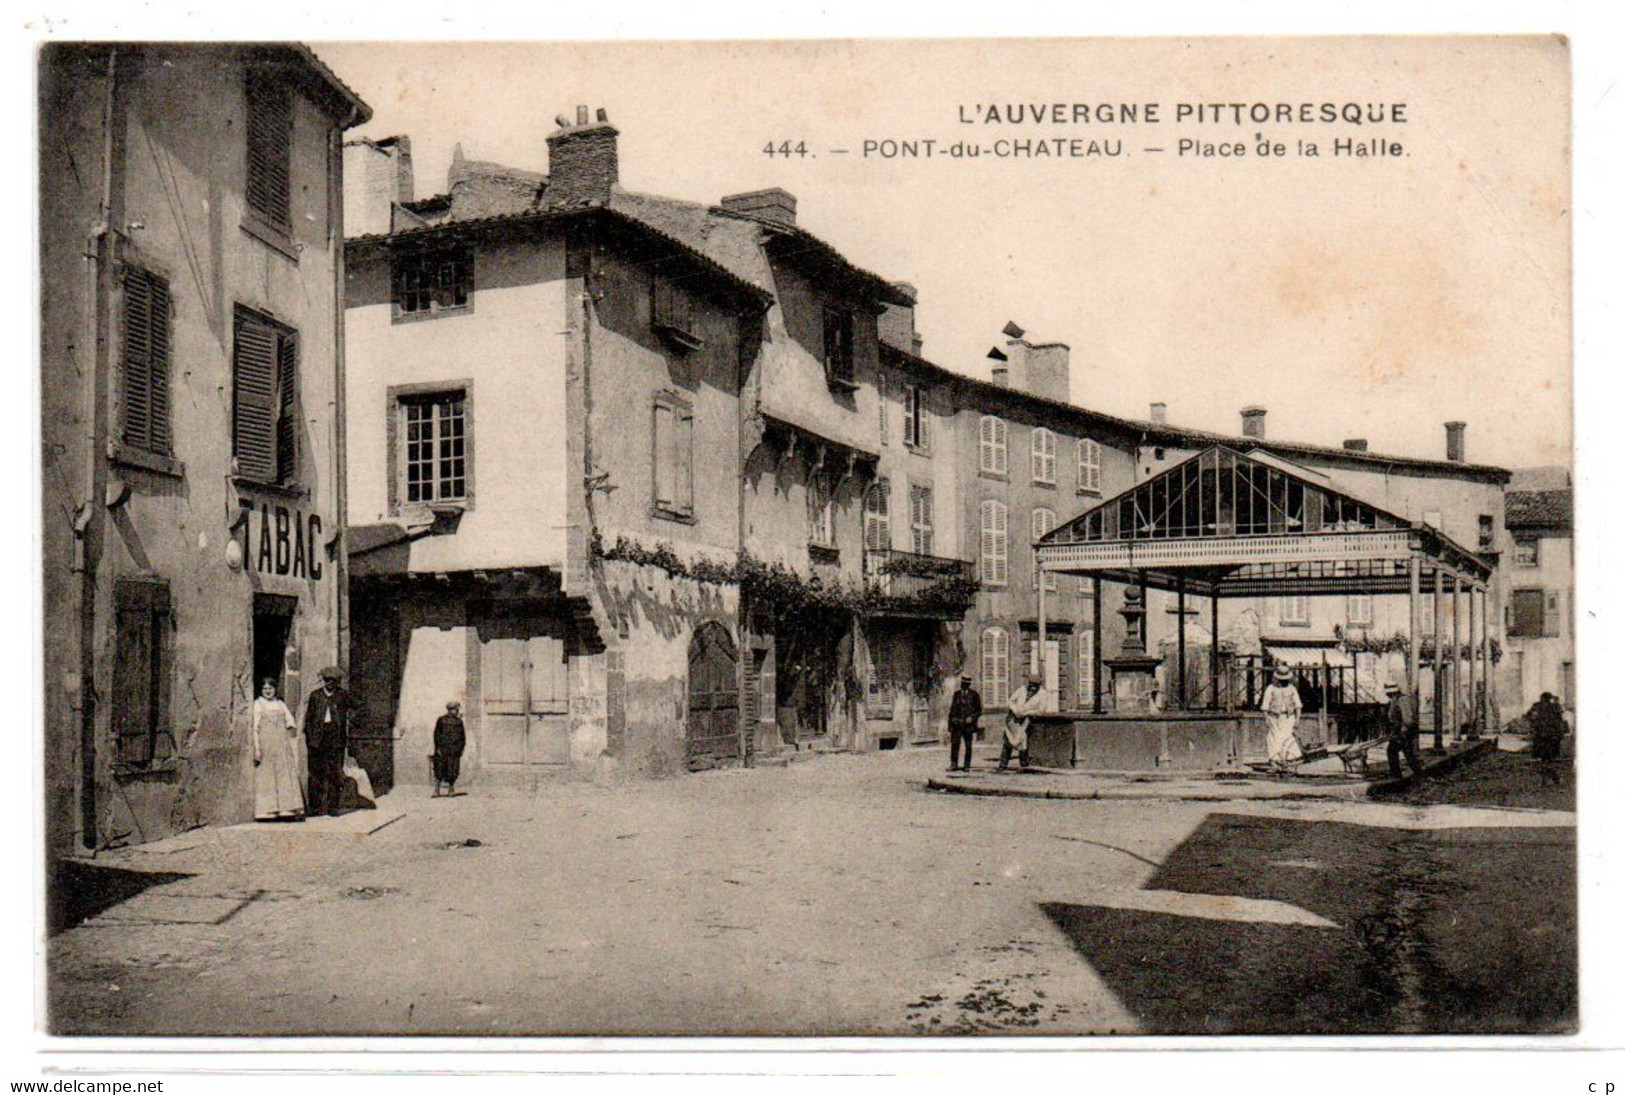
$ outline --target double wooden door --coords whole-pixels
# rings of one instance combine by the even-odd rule
[[[481,644],[481,764],[496,768],[511,768],[566,765],[569,761],[568,665],[564,640],[552,637],[487,637]]]

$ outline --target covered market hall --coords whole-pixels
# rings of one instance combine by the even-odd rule
[[[1050,764],[1155,755],[1155,762],[1137,767],[1203,765],[1228,748],[1233,761],[1246,745],[1234,710],[1241,705],[1233,687],[1227,703],[1221,692],[1219,607],[1220,599],[1397,595],[1409,597],[1404,689],[1419,713],[1423,660],[1434,664],[1431,729],[1435,748],[1442,748],[1445,730],[1477,729],[1485,724],[1488,691],[1491,566],[1429,524],[1412,522],[1356,496],[1327,475],[1256,449],[1242,452],[1217,444],[1102,502],[1051,532],[1034,545],[1039,570],[1125,584],[1125,635],[1121,657],[1101,657],[1101,597],[1094,597],[1093,691],[1070,720],[1052,715],[1051,739]],[[1146,590],[1164,591],[1177,597],[1177,662],[1167,669],[1147,648]],[[1209,616],[1207,682],[1193,691],[1188,682],[1187,619],[1205,607]],[[1160,670],[1173,705],[1144,702]],[[1179,719],[1171,747],[1166,727],[1146,740],[1146,725]],[[1039,643],[1046,642],[1047,612],[1039,582]],[[1432,635],[1423,635],[1426,598],[1432,598]],[[1136,749],[1127,737],[1150,742]]]

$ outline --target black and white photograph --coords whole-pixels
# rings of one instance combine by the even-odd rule
[[[888,1038],[927,1048],[1040,1039],[1473,1036],[1567,1041],[1582,1031],[1576,742],[1603,717],[1579,706],[1575,491],[1571,40],[1529,35],[699,40],[75,40],[58,33],[37,46],[39,737],[40,1033],[61,1045],[137,1039]]]

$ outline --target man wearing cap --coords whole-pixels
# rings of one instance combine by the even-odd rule
[[[1398,684],[1390,682],[1384,687],[1388,701],[1384,714],[1384,728],[1388,737],[1387,756],[1391,777],[1398,778],[1403,774],[1400,764],[1401,753],[1407,759],[1414,774],[1420,776],[1422,772],[1418,746],[1419,729],[1416,721],[1412,716],[1410,703]]]
[[[434,797],[455,795],[455,786],[460,770],[460,760],[466,745],[466,734],[459,701],[447,702],[446,713],[437,720],[433,736],[434,752],[432,756],[433,772],[436,783]]]
[[[1282,664],[1274,670],[1271,683],[1265,690],[1261,705],[1266,721],[1268,758],[1271,770],[1279,774],[1289,773],[1294,765],[1303,760],[1303,751],[1295,733],[1302,708],[1302,702],[1289,668]]]
[[[307,702],[303,728],[306,739],[309,777],[308,813],[317,816],[336,814],[339,810],[344,758],[347,748],[349,726],[355,711],[353,699],[339,686],[343,676],[338,668],[330,666],[320,671],[324,687],[312,693]]]
[[[953,694],[948,717],[951,745],[949,773],[958,770],[970,771],[974,738],[978,730],[982,707],[981,697],[972,685],[972,676],[961,676],[960,688]],[[962,742],[964,754],[963,768],[958,762]]]

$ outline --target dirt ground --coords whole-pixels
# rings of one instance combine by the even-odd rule
[[[945,766],[940,749],[864,756],[829,755],[781,769],[721,771],[611,788],[560,782],[532,792],[470,786],[468,796],[438,800],[404,789],[384,800],[406,814],[370,835],[322,834],[294,825],[212,831],[150,850],[106,854],[81,872],[85,892],[102,896],[83,921],[49,939],[51,1028],[61,1034],[935,1034],[1133,1032],[1548,1030],[1572,1027],[1576,1002],[1573,815],[1442,803],[1055,801],[928,794],[922,780]]]

